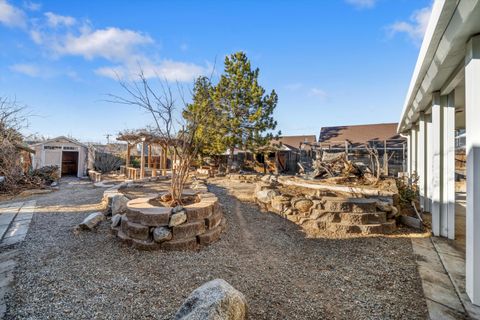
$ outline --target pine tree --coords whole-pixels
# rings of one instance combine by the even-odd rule
[[[213,99],[215,108],[219,112],[215,115],[220,118],[216,125],[222,129],[216,131],[222,135],[219,138],[221,146],[230,151],[229,168],[233,160],[233,152],[236,147],[246,150],[254,151],[259,147],[267,145],[273,138],[278,136],[280,133],[274,135],[273,130],[275,130],[277,123],[272,116],[278,100],[278,96],[273,89],[270,94],[265,94],[265,89],[258,84],[259,68],[252,69],[251,64],[244,52],[237,52],[225,58],[225,69],[218,84],[214,89]]]
[[[196,79],[193,90],[192,103],[188,104],[186,108],[183,112],[183,116],[187,123],[188,124],[196,123],[197,125],[195,132],[194,142],[198,147],[200,155],[205,156],[214,156],[222,153],[225,151],[225,147],[222,143],[222,128],[219,124],[220,118],[220,114],[214,105],[213,94],[215,89],[211,83],[209,78],[203,76]]]

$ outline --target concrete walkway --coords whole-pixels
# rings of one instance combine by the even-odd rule
[[[6,310],[6,306],[4,298],[14,279],[13,271],[16,265],[16,258],[18,255],[18,250],[14,249],[13,245],[17,244],[24,240],[28,231],[29,225],[34,213],[36,202],[34,199],[33,201],[21,202],[17,202],[1,206],[0,207],[0,319],[3,319]]]
[[[468,319],[466,311],[444,266],[436,250],[431,238],[414,238],[412,241],[412,246],[417,258],[418,269],[422,282],[424,293],[427,303],[430,319]]]
[[[465,197],[461,194],[457,194],[455,240],[439,237],[412,239],[412,245],[417,258],[418,269],[422,279],[422,283],[431,319],[480,319],[480,307],[473,305],[467,295],[465,289],[465,220],[466,216]]]

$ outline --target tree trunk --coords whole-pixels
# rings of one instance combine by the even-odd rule
[[[231,169],[233,165],[234,157],[234,147],[230,147],[229,151],[230,151],[229,157],[228,158],[226,172],[227,174],[231,172]]]

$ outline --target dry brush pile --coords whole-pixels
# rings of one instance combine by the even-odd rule
[[[27,118],[24,111],[24,107],[18,105],[16,101],[8,98],[0,97],[0,193],[13,194],[17,193],[23,189],[41,187],[48,183],[58,179],[58,167],[55,166],[43,168],[38,170],[30,170],[30,152],[32,152],[23,142],[23,137],[19,130],[25,126]]]

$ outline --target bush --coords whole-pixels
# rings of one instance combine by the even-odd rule
[[[37,169],[33,170],[29,173],[30,178],[40,180],[41,184],[50,184],[55,181],[59,179],[59,167],[55,165],[51,165],[53,166],[47,166]]]
[[[110,153],[100,152],[96,152],[95,155],[95,159],[94,164],[95,170],[99,171],[102,173],[107,173],[116,170],[118,170],[120,166],[124,163],[123,159],[115,155]]]
[[[130,166],[136,168],[140,168],[140,159],[139,159],[133,158],[135,159],[131,159],[130,164]]]
[[[418,189],[416,177],[413,177],[412,182],[411,184],[405,181],[406,180],[398,179],[396,180],[399,193],[399,196],[402,203],[407,204],[411,204],[412,201],[416,201],[418,198]]]

